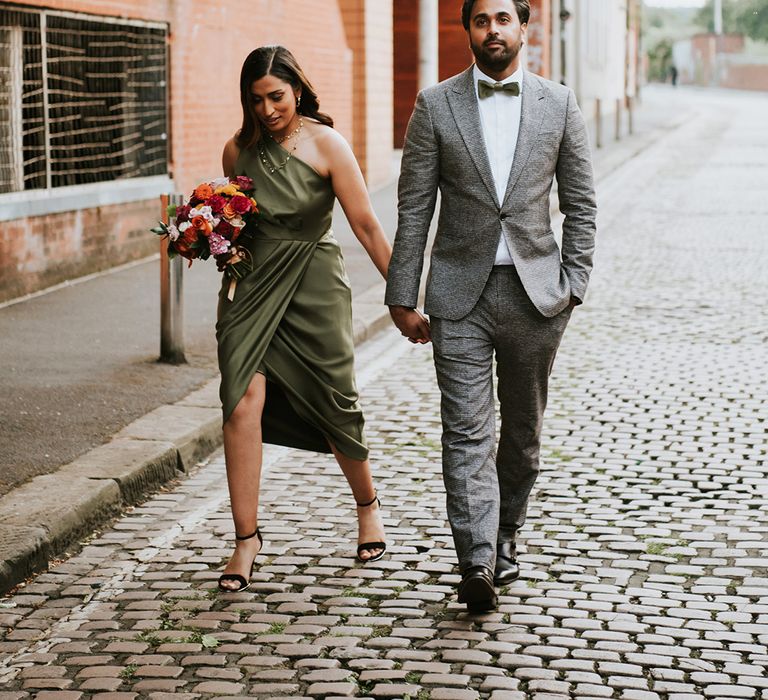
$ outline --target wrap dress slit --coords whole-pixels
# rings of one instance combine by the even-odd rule
[[[331,444],[351,459],[366,460],[368,453],[354,375],[354,352],[350,289],[340,248],[330,229],[335,198],[330,180],[319,175],[310,165],[294,156],[273,173],[264,165],[258,147],[242,150],[236,162],[236,174],[249,176],[254,182],[254,195],[259,207],[258,229],[245,243],[252,257],[254,270],[238,281],[233,302],[226,298],[229,280],[224,276],[218,307],[217,336],[223,418],[226,423],[258,371],[267,377],[266,399],[262,417],[262,436],[265,443],[329,453]],[[262,142],[263,156],[273,167],[285,161],[288,152],[268,137]]]

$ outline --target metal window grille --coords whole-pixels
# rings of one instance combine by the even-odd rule
[[[168,166],[167,25],[13,6],[0,3],[0,193],[56,187],[166,174]]]

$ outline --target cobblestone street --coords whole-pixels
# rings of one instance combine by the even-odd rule
[[[632,700],[768,699],[768,473],[766,371],[768,364],[768,314],[765,299],[768,263],[768,100],[761,94],[670,90],[670,102],[694,102],[696,115],[609,176],[598,190],[600,210],[595,273],[585,305],[575,310],[554,368],[543,448],[543,467],[520,539],[522,578],[500,592],[498,612],[469,616],[456,601],[455,555],[447,523],[440,467],[439,400],[429,346],[412,346],[388,331],[361,348],[358,359],[359,381],[390,546],[384,560],[364,566],[354,561],[356,526],[353,500],[337,465],[328,456],[269,448],[260,520],[266,542],[249,592],[219,595],[214,586],[233,543],[222,454],[85,542],[83,549],[0,602],[0,700],[154,699],[371,697],[446,700],[555,700],[601,698]]]

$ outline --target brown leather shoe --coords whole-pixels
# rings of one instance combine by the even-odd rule
[[[485,566],[477,566],[469,568],[463,572],[461,581],[458,588],[458,602],[466,604],[468,611],[473,612],[483,612],[494,610],[497,605],[497,598],[493,582],[493,575],[490,568]]]
[[[516,558],[516,548],[514,540],[510,540],[499,544],[497,547],[497,555],[494,574],[494,583],[499,586],[507,585],[518,578],[520,573],[519,565]]]

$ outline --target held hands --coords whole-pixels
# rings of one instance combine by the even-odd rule
[[[403,336],[408,338],[410,342],[414,343],[423,344],[430,342],[431,338],[429,323],[425,316],[416,309],[400,306],[390,306],[389,308],[391,317],[395,325],[401,332]]]

